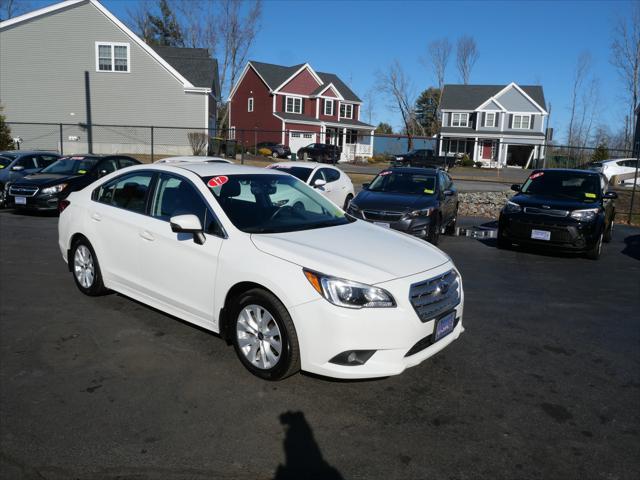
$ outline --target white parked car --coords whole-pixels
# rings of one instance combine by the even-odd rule
[[[592,163],[589,167],[589,169],[602,173],[610,181],[615,176],[625,174],[631,174],[635,173],[638,160],[634,158],[623,158],[625,159],[606,160]],[[622,181],[625,183],[633,184],[633,178],[624,180]]]
[[[78,288],[87,295],[99,295],[112,290],[217,333],[233,344],[240,360],[253,374],[273,381],[301,370],[338,378],[362,378],[394,375],[429,358],[458,338],[462,332],[463,290],[459,272],[446,254],[421,240],[349,217],[323,196],[293,176],[274,170],[225,164],[187,163],[134,166],[108,175],[62,201],[59,223],[59,247]],[[271,198],[284,196],[304,200],[305,208],[296,208]]]
[[[175,157],[167,157],[156,161],[153,163],[177,163],[194,162],[217,163],[233,163],[232,161],[221,157],[207,156],[177,156]]]
[[[332,166],[316,162],[300,161],[291,161],[271,164],[267,167],[288,173],[296,177],[311,186],[315,188],[334,203],[346,210],[350,201],[354,198],[355,194],[353,185],[349,176],[340,169]]]

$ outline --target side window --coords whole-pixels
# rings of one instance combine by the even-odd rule
[[[313,175],[309,183],[312,187],[313,186],[316,180],[321,179],[327,181],[323,172],[324,172],[325,169],[318,169]]]
[[[339,180],[340,176],[340,172],[337,171],[332,169],[324,168],[326,169],[322,169],[323,172],[327,183],[335,182],[335,181]]]
[[[138,173],[136,174],[123,176],[113,180],[105,184],[98,189],[96,200],[101,203],[121,208],[137,213],[144,214],[147,195],[153,174],[151,173]]]
[[[117,160],[115,159],[106,159],[102,161],[101,161],[97,169],[97,170],[100,174],[105,175],[113,172],[117,170],[118,169]],[[102,173],[102,172],[106,172],[107,173]]]
[[[21,166],[25,168],[23,169],[33,169],[38,168],[36,161],[36,156],[30,155],[31,156],[27,156],[20,158],[16,164],[16,166]]]
[[[117,160],[119,161],[120,168],[124,168],[138,164],[137,162],[131,159],[123,157],[121,157]]]
[[[205,232],[214,235],[222,236],[222,231],[216,219],[195,187],[186,179],[171,175],[161,174],[154,193],[151,205],[151,216],[163,220],[168,221],[172,216],[187,214],[194,214],[199,218]]]

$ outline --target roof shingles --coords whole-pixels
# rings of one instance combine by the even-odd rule
[[[448,84],[444,86],[440,106],[444,110],[474,110],[493,96],[508,86],[506,85],[472,85]],[[543,90],[541,86],[529,86],[517,85],[524,91],[541,107],[546,109],[546,105]]]
[[[220,92],[217,60],[210,57],[208,50],[203,48],[188,48],[161,46],[152,46],[153,49],[167,62],[196,87],[212,88],[214,96],[219,96]]]

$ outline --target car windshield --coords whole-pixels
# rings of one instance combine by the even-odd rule
[[[293,176],[287,175],[245,174],[239,175],[204,177],[204,181],[232,223],[240,230],[249,233],[275,233],[299,231],[347,224],[351,222],[339,208]]]
[[[12,159],[5,157],[0,157],[0,169],[2,169],[9,166],[12,161]]]
[[[436,188],[436,179],[434,175],[429,175],[414,173],[383,171],[372,181],[368,188],[369,191],[378,192],[409,194],[434,195]]]
[[[76,174],[80,175],[85,174],[95,166],[99,160],[98,158],[86,157],[81,157],[63,157],[42,170],[41,173],[62,174],[74,175]]]
[[[585,173],[560,171],[539,171],[533,173],[525,182],[520,191],[524,194],[538,195],[552,197],[558,197],[590,202],[600,198],[600,179],[598,175]]]
[[[6,153],[2,153],[2,156],[11,159],[9,160],[13,160],[16,159],[18,155],[10,152],[4,152]]]
[[[310,175],[313,170],[312,168],[298,167],[294,167],[283,165],[279,165],[275,166],[268,167],[270,168],[290,174],[303,181],[303,182],[307,182]]]

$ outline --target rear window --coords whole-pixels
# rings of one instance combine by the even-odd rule
[[[313,169],[303,167],[275,166],[268,167],[270,168],[290,174],[303,181],[306,183]]]

